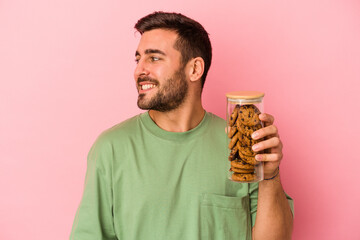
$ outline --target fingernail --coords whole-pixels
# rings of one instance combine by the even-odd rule
[[[256,143],[256,145],[254,145],[253,144],[252,149],[256,151],[257,149],[258,151],[259,147]]]
[[[255,158],[257,161],[261,161],[262,159],[262,155],[256,155]]]
[[[252,134],[252,138],[255,139],[260,135],[256,132]]]

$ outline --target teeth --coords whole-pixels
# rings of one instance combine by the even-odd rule
[[[154,88],[156,86],[152,84],[145,84],[147,85],[143,85],[141,86],[142,90],[145,90],[150,88]]]

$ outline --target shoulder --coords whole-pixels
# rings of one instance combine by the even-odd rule
[[[209,138],[216,139],[217,139],[220,141],[226,141],[227,138],[225,137],[226,133],[226,121],[220,117],[212,113],[208,112],[207,113],[209,120],[209,124],[207,124],[207,129],[206,134],[207,134]]]
[[[139,119],[141,114],[135,116],[113,126],[103,131],[96,139],[92,145],[90,150],[88,154],[88,160],[91,161],[97,162],[96,165],[102,164],[109,161],[109,160],[114,158],[114,157],[119,151],[123,153],[126,152],[126,147],[129,142],[130,137],[136,133],[134,132],[139,130]]]
[[[207,113],[210,120],[210,124],[209,124],[211,128],[220,129],[218,130],[224,131],[224,130],[226,126],[226,121],[222,118],[212,113],[208,112]]]
[[[130,137],[135,134],[135,132],[139,130],[140,120],[141,114],[134,116],[109,128],[100,133],[96,139],[92,147],[92,148],[105,150],[106,149],[111,150],[113,145],[121,145],[121,143],[123,143],[127,142]]]
[[[226,121],[222,118],[210,112],[207,112],[208,115],[212,121],[212,123],[222,125],[226,125]]]
[[[139,114],[123,121],[103,131],[99,136],[97,140],[98,141],[103,141],[105,142],[117,140],[133,134],[135,130],[136,132],[139,128],[141,114]]]

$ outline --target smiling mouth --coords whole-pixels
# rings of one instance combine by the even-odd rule
[[[144,93],[150,90],[151,90],[159,85],[159,84],[158,80],[151,78],[147,76],[139,78],[138,77],[137,81],[139,92],[140,93]]]
[[[140,85],[140,89],[143,90],[151,89],[157,86],[154,84],[142,84],[144,85]]]

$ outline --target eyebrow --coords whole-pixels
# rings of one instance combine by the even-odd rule
[[[145,52],[145,54],[151,54],[155,53],[160,54],[166,56],[166,55],[163,51],[156,49],[146,49]],[[135,56],[140,56],[140,54],[137,50],[135,53]]]

